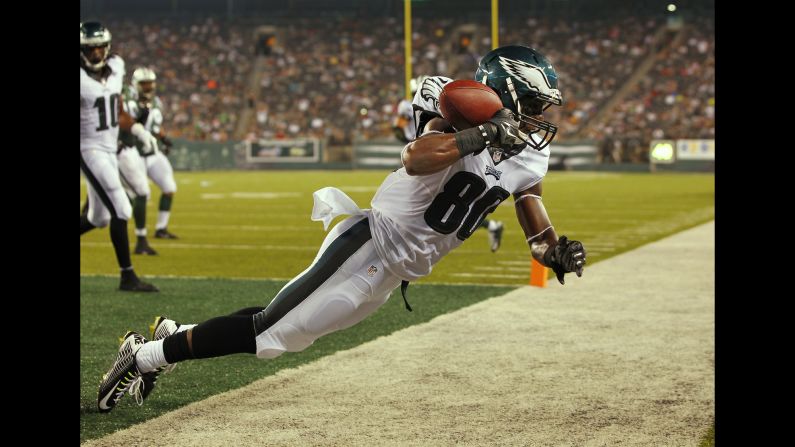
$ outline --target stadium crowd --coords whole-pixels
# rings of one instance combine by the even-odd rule
[[[253,25],[249,25],[210,18],[182,20],[167,18],[145,22],[126,20],[108,21],[107,26],[113,34],[113,51],[119,52],[125,60],[129,74],[137,66],[149,66],[156,71],[158,92],[165,105],[165,126],[171,137],[193,140],[225,141],[231,138],[241,109],[245,104],[243,95],[245,82],[252,67],[253,39]]]
[[[648,146],[652,139],[710,138],[715,138],[715,82],[714,21],[702,19],[694,22],[687,30],[679,43],[658,55],[652,68],[640,82],[631,89],[628,95],[608,116],[588,128],[585,136],[601,143],[599,157],[600,161],[616,163],[623,162],[648,162]]]
[[[171,136],[193,140],[226,141],[232,138],[242,110],[252,108],[254,113],[243,134],[248,139],[314,136],[327,139],[330,145],[350,144],[354,139],[390,138],[395,105],[403,96],[403,21],[395,18],[377,18],[364,22],[359,19],[340,17],[293,20],[277,27],[277,39],[260,75],[260,96],[249,98],[246,87],[255,59],[255,20],[159,19],[142,24],[127,19],[107,23],[114,34],[114,47],[126,60],[129,68],[148,64],[158,73],[158,84],[166,109],[166,124]],[[564,108],[550,108],[549,119],[560,126],[557,142],[584,137],[604,142],[603,158],[608,161],[641,161],[650,138],[710,138],[714,136],[714,21],[701,19],[688,26],[685,38],[671,51],[660,54],[648,74],[608,116],[596,123],[588,121],[637,69],[647,55],[660,49],[653,46],[655,34],[662,26],[661,20],[638,19],[542,22],[534,19],[502,21],[500,44],[522,43],[542,49],[557,67],[564,96]],[[456,78],[471,78],[480,56],[492,48],[487,27],[471,27],[476,38],[461,47],[457,30],[466,20],[415,18],[413,22],[414,74],[444,74]]]

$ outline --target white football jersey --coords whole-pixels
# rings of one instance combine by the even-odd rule
[[[444,86],[448,83],[453,81],[452,79],[442,76],[427,77],[418,88],[413,99],[412,104],[418,106],[413,108],[414,120],[416,127],[415,135],[422,135],[424,127],[433,117],[442,117],[439,106],[439,96]]]
[[[400,101],[397,107],[397,116],[402,117],[407,119],[407,123],[401,129],[405,137],[409,141],[416,139],[416,123],[411,102],[406,99]]]
[[[495,164],[488,150],[484,150],[477,155],[466,156],[442,171],[430,175],[409,176],[404,167],[390,174],[380,186],[371,202],[371,231],[378,254],[392,273],[404,280],[415,280],[430,273],[434,264],[469,237],[479,226],[483,219],[512,194],[525,190],[541,181],[548,169],[549,148],[538,151],[528,147],[519,154]],[[442,77],[427,78],[415,96],[414,103],[424,110],[417,112],[417,117],[439,115],[438,95],[442,88],[451,79]],[[418,126],[424,128],[427,119]]]
[[[111,70],[111,74],[101,82],[90,77],[82,66],[80,70],[81,142],[81,151],[88,150],[98,150],[116,153],[119,129],[118,122],[118,114],[119,102],[123,100],[121,94],[125,69],[124,61],[117,54],[107,58],[107,64]]]

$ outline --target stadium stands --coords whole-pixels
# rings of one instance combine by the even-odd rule
[[[253,74],[259,79],[260,94],[249,98],[246,86],[257,58],[254,29],[263,22],[255,19],[168,18],[109,21],[108,25],[114,34],[114,49],[126,59],[129,68],[146,64],[155,68],[166,109],[166,125],[172,136],[191,140],[224,141],[235,139],[233,135],[244,108],[254,109],[241,135],[249,140],[311,136],[327,140],[329,145],[349,145],[356,139],[389,139],[395,104],[403,97],[403,20],[382,17],[363,22],[348,16],[289,20],[274,24],[278,37],[270,55],[264,56],[262,72]],[[561,109],[551,108],[551,120],[560,124],[559,142],[585,138],[603,143],[602,160],[643,162],[651,138],[712,138],[714,134],[714,19],[693,19],[670,49],[672,33],[655,42],[655,33],[665,25],[660,19],[570,20],[541,21],[532,19],[502,21],[500,44],[523,43],[543,49],[557,67],[566,105]],[[414,74],[442,74],[457,78],[471,77],[480,56],[490,49],[490,34],[484,20],[475,26],[472,20],[415,18],[413,22]],[[639,68],[646,57],[656,57],[649,70],[606,115],[595,121],[594,116]],[[465,46],[458,31],[468,26]]]

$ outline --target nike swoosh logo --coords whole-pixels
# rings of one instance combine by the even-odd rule
[[[100,410],[109,410],[113,408],[109,406],[108,407],[107,403],[110,398],[115,394],[115,386],[103,399],[99,401],[98,406]]]
[[[522,138],[522,136],[514,134],[511,132],[512,128],[510,127],[509,126],[506,130],[506,134],[509,136],[516,138],[524,142],[524,143],[528,143],[528,141],[526,139]]]

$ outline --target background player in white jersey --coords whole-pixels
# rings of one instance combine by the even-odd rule
[[[395,135],[398,140],[406,144],[412,141],[416,138],[416,123],[414,115],[413,102],[407,99],[402,99],[397,106],[396,115],[393,121],[393,130]],[[410,83],[411,94],[414,96],[419,87],[428,77],[423,75],[411,80]]]
[[[562,284],[568,271],[581,276],[587,257],[582,243],[557,235],[541,201],[541,182],[547,171],[549,144],[557,128],[544,120],[541,111],[549,104],[562,105],[555,70],[541,53],[526,47],[512,46],[495,49],[482,58],[477,77],[498,92],[505,106],[488,122],[471,129],[453,129],[438,113],[438,94],[430,92],[419,105],[427,108],[418,112],[419,138],[407,145],[402,154],[404,167],[388,175],[372,199],[372,209],[362,210],[340,190],[327,187],[316,192],[312,220],[322,220],[326,226],[338,215],[352,215],[335,226],[324,241],[312,265],[284,286],[266,308],[251,307],[195,325],[182,325],[159,316],[152,328],[152,342],[132,331],[125,335],[114,365],[103,378],[98,395],[99,411],[110,411],[127,390],[142,400],[152,391],[159,373],[180,361],[247,352],[266,359],[305,349],[321,336],[354,325],[380,307],[400,284],[404,297],[409,282],[429,274],[434,264],[469,237],[485,216],[513,194],[518,221],[525,232],[533,258],[553,269]]]
[[[401,100],[397,107],[397,113],[393,123],[393,130],[397,139],[406,144],[414,140],[417,134],[417,119],[415,115],[428,106],[428,95],[432,93],[438,96],[442,86],[452,79],[439,76],[433,78],[423,75],[411,80],[410,85],[413,101],[405,99]],[[479,228],[485,228],[488,232],[489,247],[493,253],[500,248],[504,225],[502,221],[483,219]],[[425,94],[419,94],[417,90],[425,90]]]
[[[110,55],[111,33],[98,22],[81,23],[80,84],[81,128],[80,159],[81,171],[88,182],[88,207],[85,214],[81,213],[81,235],[94,228],[110,225],[110,235],[121,271],[120,289],[127,291],[156,292],[156,287],[140,280],[135,273],[130,258],[127,225],[131,212],[130,203],[121,185],[116,154],[119,129],[128,130],[147,147],[157,146],[157,140],[129,115],[122,108],[121,90],[125,71],[124,61],[117,55]]]
[[[137,241],[134,254],[157,255],[156,251],[149,246],[147,238],[146,223],[146,204],[151,192],[147,177],[151,178],[161,190],[158,219],[155,228],[155,238],[177,239],[176,235],[170,233],[167,229],[173,197],[177,187],[174,178],[173,169],[166,155],[172,145],[171,141],[166,137],[163,127],[162,103],[155,93],[156,85],[156,74],[151,68],[139,67],[133,72],[131,86],[125,89],[125,110],[147,130],[160,139],[162,149],[147,151],[143,145],[136,142],[133,136],[126,132],[120,132],[119,166],[121,177],[133,206],[133,215],[135,220]]]

